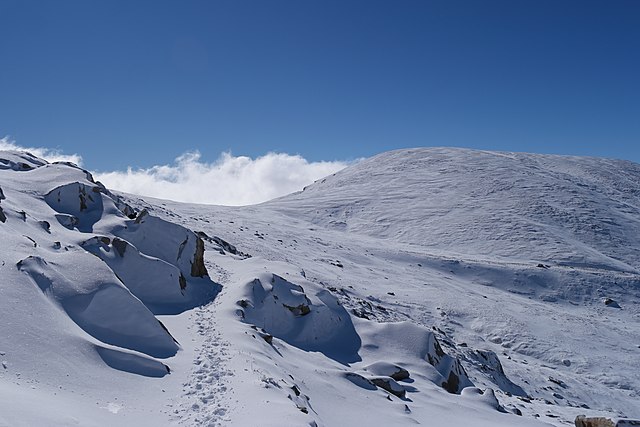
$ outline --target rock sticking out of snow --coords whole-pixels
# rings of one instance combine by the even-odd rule
[[[575,420],[575,427],[625,427],[640,426],[640,420],[625,419],[621,419],[601,417],[587,417],[583,415],[578,415]]]
[[[358,354],[361,342],[348,313],[328,291],[316,289],[314,294],[306,293],[304,288],[300,285],[292,283],[277,275],[265,275],[250,282],[247,286],[247,298],[239,302],[244,311],[244,321],[263,329],[268,333],[292,345],[307,351],[317,351],[343,363],[348,363],[361,360]],[[305,283],[306,289],[315,288],[311,283]]]

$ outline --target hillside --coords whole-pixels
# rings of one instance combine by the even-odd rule
[[[636,272],[640,266],[640,165],[626,161],[593,158],[496,152],[443,148],[392,151],[381,154],[313,184],[303,191],[269,203],[274,209],[297,216],[302,215],[311,222],[328,228],[389,239],[418,246],[472,256],[486,255],[507,260],[537,260],[556,264],[606,268]]]
[[[640,352],[640,189],[640,164],[613,160],[438,148],[394,151],[365,160],[296,193],[261,205],[235,208],[178,203],[113,193],[73,164],[51,164],[23,153],[0,152],[1,270],[0,425],[268,425],[363,426],[416,424],[498,426],[570,425],[578,414],[640,417],[640,375],[636,367]]]

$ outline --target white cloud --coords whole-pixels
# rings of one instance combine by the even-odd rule
[[[52,149],[39,147],[21,147],[8,137],[4,137],[0,139],[0,150],[26,151],[42,159],[44,159],[50,162],[63,161],[72,162],[81,167],[83,161],[81,156],[77,154],[65,155],[58,149]]]
[[[108,188],[129,193],[183,202],[226,205],[248,205],[262,202],[297,191],[319,179],[343,169],[348,163],[340,161],[330,161],[310,162],[300,156],[283,153],[271,153],[255,158],[224,153],[215,161],[210,163],[202,160],[199,151],[185,153],[169,164],[140,169],[129,168],[125,171],[92,172],[95,178],[100,181]],[[0,143],[0,150],[23,150],[50,161],[70,161],[81,166],[83,158],[77,154],[66,155],[57,150],[42,148],[27,148],[19,146],[7,138],[1,138]]]
[[[243,156],[234,156],[229,153],[223,153],[217,161],[210,163],[202,161],[199,152],[187,152],[179,157],[171,164],[142,169],[101,173],[93,175],[109,188],[131,193],[184,202],[229,205],[246,205],[262,202],[300,190],[305,186],[321,178],[336,172],[348,165],[344,162],[335,161],[309,162],[301,156],[282,153],[270,153],[254,159]]]

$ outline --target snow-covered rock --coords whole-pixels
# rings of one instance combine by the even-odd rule
[[[267,274],[253,280],[247,286],[246,298],[239,301],[239,305],[243,308],[243,317],[244,321],[263,329],[270,334],[292,345],[307,351],[317,351],[342,363],[349,363],[361,360],[358,354],[361,342],[349,314],[328,291],[320,289],[301,278],[297,282],[303,282],[308,290],[314,289],[314,294],[307,294],[301,285],[292,283],[275,274]]]

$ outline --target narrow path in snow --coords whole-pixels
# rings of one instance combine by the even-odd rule
[[[175,414],[180,425],[193,425],[215,427],[221,426],[229,421],[229,414],[228,401],[231,394],[229,377],[235,374],[228,368],[229,354],[229,343],[223,339],[219,330],[217,319],[217,310],[224,295],[229,275],[224,269],[214,264],[207,262],[207,266],[212,278],[223,285],[223,290],[210,304],[194,309],[194,325],[198,334],[202,336],[202,344],[195,352],[194,367],[183,387],[181,401]]]

